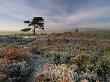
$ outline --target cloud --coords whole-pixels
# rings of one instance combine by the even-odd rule
[[[104,20],[108,20],[109,17],[110,19],[109,13],[110,15],[110,8],[109,3],[110,1],[108,0],[104,1],[106,0],[4,0],[6,1],[2,0],[0,2],[0,17],[2,17],[2,19],[0,19],[0,21],[3,21],[4,18],[4,23],[8,21],[11,20],[11,23],[9,24],[13,24],[13,21],[15,24],[15,25],[11,25],[8,25],[14,27],[16,25],[17,26],[18,26],[17,24],[20,24],[19,27],[22,28],[26,27],[24,25],[22,26],[23,23],[21,22],[24,20],[31,20],[33,16],[40,16],[44,17],[45,21],[45,28],[53,28],[62,29],[69,28],[73,28],[74,24],[80,24],[78,25],[85,23],[85,22],[89,24],[88,21],[100,19],[100,20],[99,22],[104,24],[103,20],[101,20],[101,18],[107,18]],[[4,26],[2,25],[0,24],[0,26]],[[14,22],[15,20],[16,22]],[[7,25],[7,29],[8,27]],[[5,20],[6,18],[6,21]],[[17,27],[15,28],[16,29]]]
[[[77,13],[67,17],[68,21],[76,22],[89,19],[93,18],[91,19],[96,18],[110,17],[109,15],[110,13],[110,8],[108,7],[102,7],[104,8],[99,8],[95,10],[81,11],[77,12]]]

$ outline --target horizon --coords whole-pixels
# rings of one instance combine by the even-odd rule
[[[74,28],[71,30],[65,30],[59,31],[55,30],[45,31],[37,31],[36,34],[45,33],[50,33],[48,34],[53,33],[58,33],[71,32],[75,32],[76,29],[78,29],[80,33],[81,32],[110,32],[110,30],[108,29],[106,29],[102,28],[104,29],[99,28]],[[5,31],[1,30],[3,31],[0,30],[0,35],[11,35],[15,34],[26,33],[24,34],[30,33],[28,34],[32,33],[32,31],[28,32],[17,31],[13,31],[7,30],[8,31],[4,30]]]
[[[110,0],[82,0],[46,0],[47,1],[43,0],[7,0],[3,1],[1,0],[0,3],[0,23],[0,31],[19,31],[24,28],[28,27],[28,25],[23,23],[23,21],[27,20],[31,20],[32,18],[36,16],[40,16],[44,18],[45,24],[44,22],[45,31],[53,30],[57,32],[58,31],[66,31],[70,30],[70,31],[75,28],[89,28],[106,29],[110,29],[110,4],[109,6]],[[43,32],[40,30],[38,30],[38,32]]]

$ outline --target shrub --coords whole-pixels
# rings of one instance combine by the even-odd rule
[[[19,82],[21,80],[26,80],[26,78],[27,78],[29,74],[31,69],[29,65],[24,61],[23,62],[13,63],[7,64],[5,67],[5,71],[6,75],[14,81],[18,81]]]

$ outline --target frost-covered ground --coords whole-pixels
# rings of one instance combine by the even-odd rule
[[[100,33],[92,32],[86,33],[88,32],[77,33],[67,32],[65,33],[59,33],[45,34],[33,36],[29,36],[25,35],[26,36],[17,35],[13,36],[5,35],[1,35],[0,38],[0,82],[77,82],[84,81],[86,82],[87,80],[90,82],[110,82],[110,34],[109,32],[105,33]]]

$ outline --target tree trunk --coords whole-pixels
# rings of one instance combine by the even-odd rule
[[[33,32],[34,36],[36,33],[35,32],[35,28],[34,26]]]

